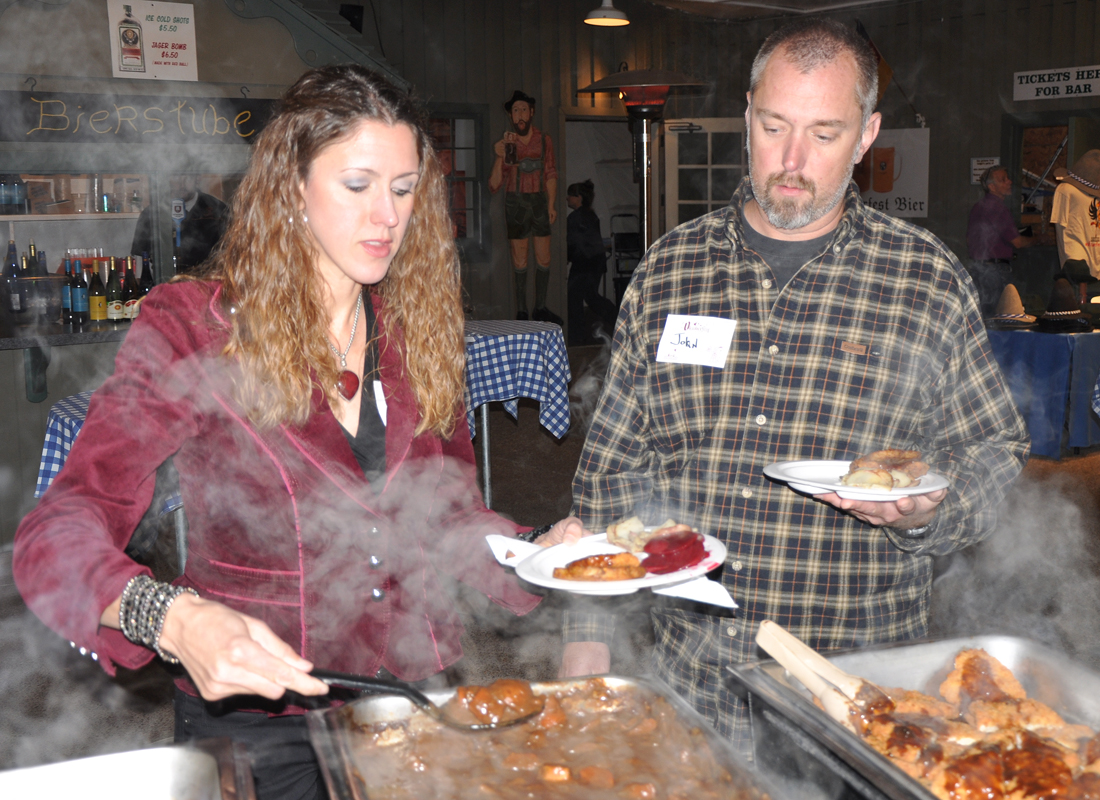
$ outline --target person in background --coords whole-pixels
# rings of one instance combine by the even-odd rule
[[[48,625],[95,656],[107,672],[141,667],[156,656],[179,666],[175,700],[177,741],[226,736],[249,745],[260,800],[323,797],[325,792],[302,714],[328,687],[309,673],[315,667],[420,682],[432,679],[462,656],[462,624],[448,591],[446,575],[470,585],[515,614],[525,614],[540,602],[494,560],[484,536],[493,533],[532,539],[536,534],[487,510],[479,494],[463,399],[465,358],[459,263],[450,227],[446,184],[419,111],[407,95],[361,66],[312,69],[291,86],[257,142],[224,240],[200,274],[157,286],[149,293],[118,355],[114,373],[92,397],[85,423],[61,473],[17,530],[13,558],[14,579],[28,606]],[[157,581],[123,552],[153,493],[156,468],[173,455],[189,524],[187,568],[174,585]],[[540,544],[582,535],[578,521],[565,520],[540,535]]]
[[[563,320],[546,307],[550,272],[550,245],[551,227],[557,219],[556,196],[558,179],[552,139],[532,124],[536,99],[520,90],[516,90],[504,106],[513,127],[494,146],[495,158],[489,179],[490,191],[495,193],[505,186],[505,215],[515,282],[516,320],[528,320],[527,287],[529,238],[533,243],[536,263],[535,276],[535,308],[532,319],[560,324]]]
[[[584,307],[586,303],[598,319],[604,332],[609,335],[613,329],[617,310],[614,304],[599,293],[600,283],[606,271],[607,251],[601,234],[599,217],[592,208],[594,186],[591,180],[569,185],[566,198],[567,204],[573,210],[567,218],[567,258],[571,265],[568,278],[568,324],[570,345],[584,344],[592,339],[585,321]]]
[[[1086,303],[1100,292],[1100,150],[1088,150],[1070,169],[1056,168],[1053,175],[1059,182],[1053,198],[1051,221],[1055,224],[1056,240],[1061,271],[1057,277],[1064,277],[1079,289],[1079,302]]]
[[[651,668],[725,733],[747,746],[746,707],[726,686],[725,666],[757,658],[755,635],[760,621],[771,618],[817,649],[852,648],[927,636],[934,557],[966,547],[992,533],[998,503],[1026,460],[1029,438],[989,346],[971,281],[953,253],[930,232],[865,205],[850,177],[878,133],[876,59],[865,39],[834,19],[800,19],[768,37],[753,62],[746,115],[749,172],[727,206],[673,229],[649,249],[623,298],[608,373],[574,480],[574,509],[592,531],[633,513],[652,524],[669,517],[723,540],[730,554],[715,574],[741,607],[731,617],[709,607],[658,602],[651,611],[655,641]],[[845,499],[824,489],[813,497],[766,478],[764,468],[783,461],[845,461],[884,448],[915,449],[950,488],[873,502]],[[567,618],[564,676],[607,672],[610,618],[575,613]]]
[[[970,261],[967,267],[978,290],[982,316],[988,318],[995,313],[996,305],[1004,289],[1013,280],[1010,265],[1015,248],[1029,247],[1034,241],[1033,237],[1021,235],[1005,202],[1012,195],[1012,182],[1004,165],[993,165],[981,174],[980,182],[985,194],[970,212],[967,230],[967,242]]]
[[[175,250],[177,275],[192,272],[206,260],[225,232],[229,208],[221,200],[198,189],[196,176],[188,174],[174,174],[169,179],[169,197],[161,201],[157,210],[162,224],[173,223],[169,204],[173,200],[183,200],[185,215],[179,226],[179,246]],[[154,253],[154,241],[158,238],[154,225],[154,209],[151,203],[140,213],[131,247],[131,254]]]

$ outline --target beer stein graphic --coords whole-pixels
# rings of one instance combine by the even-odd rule
[[[873,175],[872,184],[874,192],[884,194],[892,191],[896,180],[900,179],[902,168],[902,160],[894,147],[874,147],[872,151],[872,171]],[[895,173],[895,161],[897,170]]]

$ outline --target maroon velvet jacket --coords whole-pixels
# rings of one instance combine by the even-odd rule
[[[388,407],[384,489],[371,490],[322,392],[314,390],[312,415],[303,426],[257,431],[232,399],[233,366],[220,354],[228,336],[215,283],[186,282],[159,286],[149,294],[117,357],[115,372],[91,398],[87,419],[62,471],[16,533],[14,575],[26,603],[47,625],[96,654],[111,675],[117,665],[135,669],[153,658],[150,650],[130,643],[116,630],[99,627],[99,617],[134,575],[149,572],[122,553],[153,494],[156,467],[174,453],[190,528],[186,571],[180,582],[213,599],[267,622],[276,634],[320,667],[372,675],[383,665],[399,678],[416,681],[436,673],[460,658],[462,625],[439,573],[448,573],[518,615],[531,611],[540,598],[527,593],[494,560],[483,537],[489,533],[515,534],[517,527],[484,508],[476,483],[473,453],[463,410],[458,409],[453,439],[413,434],[419,417],[403,368],[401,331],[389,326],[385,307],[375,298],[380,334],[380,370]],[[382,589],[383,600],[371,600],[372,589]]]

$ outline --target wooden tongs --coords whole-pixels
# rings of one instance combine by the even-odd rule
[[[769,619],[760,624],[756,637],[756,643],[798,680],[816,697],[830,717],[858,735],[866,726],[869,714],[892,710],[893,703],[883,691],[873,684],[843,671],[781,626]]]

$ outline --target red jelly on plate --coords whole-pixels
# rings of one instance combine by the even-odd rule
[[[648,556],[641,563],[648,573],[665,574],[677,571],[700,563],[706,556],[704,538],[701,534],[691,531],[682,531],[654,538],[643,547]]]

